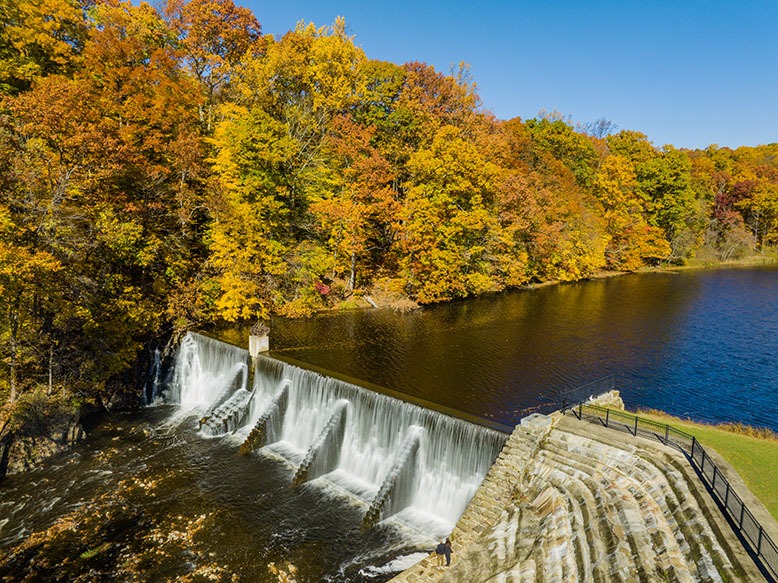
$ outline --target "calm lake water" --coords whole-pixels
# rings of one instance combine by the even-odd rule
[[[778,430],[778,266],[761,268],[702,270],[639,274],[507,293],[405,313],[372,310],[336,314],[308,320],[276,320],[272,323],[271,348],[275,353],[487,419],[513,425],[529,411],[548,404],[559,390],[571,389],[614,372],[617,376],[617,385],[628,407],[649,407],[707,422],[736,421]]]

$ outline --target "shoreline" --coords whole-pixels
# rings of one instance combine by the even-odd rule
[[[387,309],[400,312],[411,311],[433,306],[469,300],[508,292],[539,289],[556,285],[593,281],[636,274],[657,273],[672,273],[677,271],[726,269],[739,268],[745,269],[778,264],[778,254],[769,253],[750,255],[741,259],[722,262],[713,262],[694,260],[682,265],[663,265],[652,267],[645,267],[632,271],[623,271],[601,270],[590,276],[571,281],[553,280],[529,283],[513,288],[490,292],[428,304],[420,304],[406,296],[402,295],[376,293],[376,289],[372,289],[364,295],[343,300],[328,308],[317,311],[307,317],[313,317],[354,310]]]

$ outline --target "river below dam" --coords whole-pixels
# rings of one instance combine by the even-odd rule
[[[651,407],[709,422],[734,421],[778,429],[778,267],[638,274],[513,292],[404,313],[381,310],[352,311],[303,320],[271,321],[271,355],[311,365],[374,388],[383,388],[493,424],[513,425],[528,412],[553,407],[556,393],[616,372],[617,385],[629,407]],[[43,552],[68,573],[92,573],[91,579],[198,580],[277,581],[267,565],[295,565],[297,581],[385,581],[430,550],[455,518],[450,509],[436,510],[429,529],[397,514],[366,528],[365,509],[384,478],[346,476],[343,481],[318,479],[292,487],[302,449],[295,449],[289,429],[279,430],[279,446],[245,455],[238,452],[249,428],[208,438],[198,428],[200,394],[190,387],[176,396],[179,405],[156,405],[139,413],[108,415],[81,444],[49,461],[44,467],[0,482],[0,556],[34,539],[30,535],[54,526],[55,535]],[[431,446],[419,435],[436,431],[440,419],[419,421],[420,413],[390,406],[380,422],[390,424],[407,417],[409,426],[399,425],[397,441],[428,464],[446,454],[438,439],[439,454],[424,453]],[[468,489],[485,470],[484,459],[447,475],[448,462],[430,470],[428,485],[414,495],[417,504],[436,505],[436,491],[459,479]],[[294,417],[331,425],[340,418],[329,410],[315,412],[314,396],[331,392],[326,384],[304,397],[283,397],[299,404]],[[361,432],[371,425],[365,412],[375,400],[346,385],[323,407],[352,407],[344,401],[363,401]],[[356,443],[343,420],[338,445],[351,447],[352,466],[368,465],[370,437]],[[0,578],[21,579],[30,570],[30,556],[20,555],[19,562],[0,567]],[[218,333],[227,342],[246,344],[246,330],[229,330]],[[404,502],[415,519],[426,514],[410,500]],[[275,384],[257,406],[267,407],[276,393]],[[247,374],[236,376],[247,390]],[[368,494],[354,495],[356,483]]]

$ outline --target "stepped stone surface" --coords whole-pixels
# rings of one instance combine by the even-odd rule
[[[764,581],[682,454],[659,443],[607,429],[555,413],[552,428],[537,422],[517,426],[451,535],[454,552],[450,568],[436,568],[434,557],[429,557],[394,578],[393,582],[438,581],[557,583],[594,582],[701,582]]]
[[[200,422],[200,428],[205,434],[213,436],[220,435],[233,430],[241,425],[241,422],[247,411],[250,402],[252,398],[252,393],[244,389],[239,389],[228,399],[221,405],[214,409],[210,415],[206,415]]]

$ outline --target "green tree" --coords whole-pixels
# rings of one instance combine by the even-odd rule
[[[572,126],[564,121],[558,113],[554,113],[543,116],[539,119],[531,119],[526,122],[526,130],[532,142],[532,151],[537,161],[541,160],[543,156],[549,155],[562,162],[573,174],[579,185],[585,187],[591,185],[599,160],[598,156],[590,140],[584,135],[576,132]]]
[[[671,246],[673,260],[683,261],[692,255],[699,242],[704,225],[699,221],[699,208],[692,185],[691,163],[687,154],[668,145],[661,150],[654,148],[645,136],[639,132],[623,131],[610,136],[606,140],[612,154],[620,155],[632,162],[635,170],[637,181],[636,189],[642,200],[647,214],[646,219],[650,226],[661,228]]]

